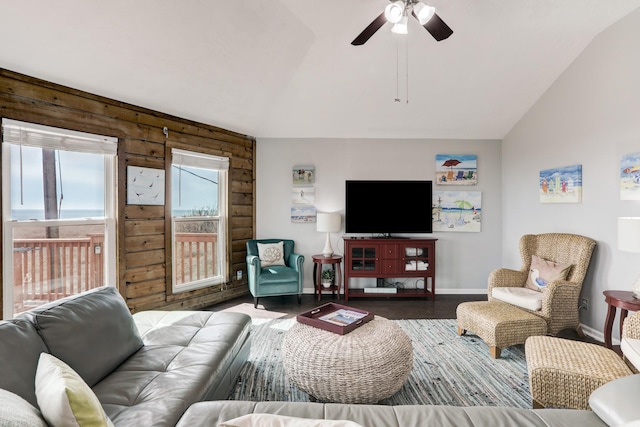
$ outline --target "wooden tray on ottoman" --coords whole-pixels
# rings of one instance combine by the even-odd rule
[[[334,303],[328,303],[306,312],[299,314],[296,318],[298,322],[312,326],[338,334],[343,335],[348,333],[374,318],[374,314],[370,312]]]

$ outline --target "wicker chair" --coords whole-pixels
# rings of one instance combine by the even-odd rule
[[[502,268],[491,271],[488,281],[488,301],[463,302],[457,308],[458,335],[464,335],[471,330],[489,346],[492,357],[499,358],[503,348],[524,343],[531,336],[551,334],[555,335],[564,328],[579,329],[578,302],[581,289],[596,242],[589,238],[572,234],[548,233],[536,235],[524,235],[520,240],[520,251],[523,266],[520,270]],[[532,262],[532,254],[545,260],[569,265],[567,273],[565,280],[552,280],[547,283],[543,292],[525,288]],[[499,299],[495,297],[493,292],[498,289],[502,294]]]
[[[547,233],[535,235],[523,235],[520,240],[520,253],[522,261],[522,268],[518,271],[504,268],[496,269],[490,273],[488,281],[488,297],[489,301],[495,300],[492,295],[492,289],[499,287],[525,287],[525,285],[531,264],[532,254],[544,259],[572,265],[565,280],[550,281],[542,297],[542,309],[534,311],[519,307],[521,309],[543,318],[547,323],[548,334],[555,335],[561,330],[569,328],[579,330],[579,297],[583,281],[585,277],[596,242],[592,239],[578,235],[562,233]]]

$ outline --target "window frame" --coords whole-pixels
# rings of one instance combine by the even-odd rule
[[[172,148],[169,151],[170,159],[168,169],[168,187],[172,188],[174,176],[174,165],[189,166],[218,171],[218,215],[182,217],[173,217],[173,197],[167,199],[169,207],[167,211],[169,216],[171,249],[171,274],[170,281],[172,294],[176,294],[201,289],[208,287],[227,284],[229,280],[229,270],[228,266],[229,256],[227,249],[228,243],[229,190],[228,186],[229,174],[229,158],[191,150]],[[218,220],[218,229],[216,247],[216,261],[219,266],[219,274],[178,285],[177,280],[177,270],[176,266],[179,261],[177,258],[175,224],[179,222]]]
[[[2,132],[0,140],[2,155],[2,232],[3,264],[2,268],[3,280],[2,290],[3,294],[2,318],[9,319],[14,317],[14,285],[13,276],[14,272],[13,241],[14,230],[18,228],[59,226],[96,225],[104,224],[105,229],[104,242],[104,285],[117,286],[117,235],[116,231],[117,193],[116,171],[117,163],[117,150],[118,138],[81,132],[73,130],[2,118],[0,125]],[[99,154],[104,155],[104,218],[72,219],[18,220],[13,220],[11,214],[11,146],[18,144],[35,147]],[[30,131],[42,138],[41,143],[35,143],[26,136]],[[61,136],[66,137],[58,146],[55,141]]]

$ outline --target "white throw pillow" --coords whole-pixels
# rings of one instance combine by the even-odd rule
[[[114,427],[112,422],[105,413],[98,399],[91,389],[77,373],[62,361],[47,353],[41,353],[35,377],[35,389],[37,401],[43,416],[52,427],[62,426],[66,427],[73,426],[101,426]]]
[[[261,263],[261,267],[264,267],[274,265],[285,265],[284,258],[283,242],[281,241],[276,243],[271,244],[257,243],[259,256]]]
[[[537,291],[543,291],[550,282],[557,280],[565,280],[572,266],[571,264],[562,264],[552,261],[543,259],[535,255],[532,255],[532,259],[526,283],[527,288]]]
[[[363,427],[359,424],[348,420],[324,420],[294,417],[279,415],[259,413],[254,413],[235,418],[231,420],[218,424],[218,427]]]
[[[507,303],[523,308],[534,311],[538,311],[541,310],[542,306],[543,293],[541,292],[522,287],[494,287],[492,290],[492,297]]]

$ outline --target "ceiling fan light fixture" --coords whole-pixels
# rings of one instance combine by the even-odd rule
[[[426,5],[422,2],[418,2],[413,6],[413,11],[415,15],[420,23],[422,25],[426,24],[433,16],[435,12],[435,8],[431,6]]]
[[[384,13],[386,19],[390,22],[396,24],[402,20],[404,13],[405,6],[403,1],[398,0],[386,6]]]
[[[395,23],[392,28],[391,30],[393,33],[400,34],[408,34],[408,18],[405,14],[399,22]]]

